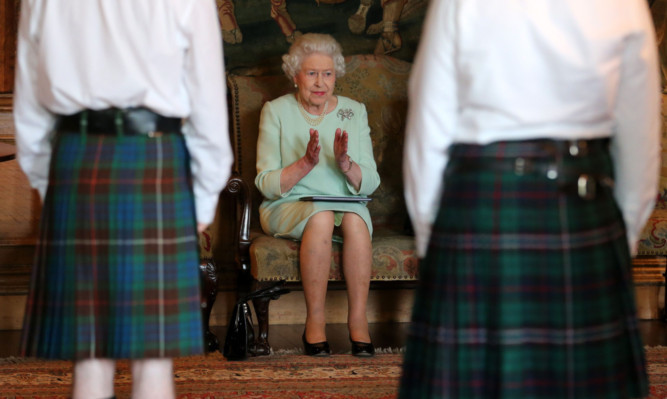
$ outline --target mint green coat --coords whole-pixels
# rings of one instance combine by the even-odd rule
[[[265,233],[278,237],[300,239],[308,219],[319,211],[336,211],[336,224],[340,223],[342,212],[353,212],[362,217],[372,236],[372,225],[370,215],[365,203],[304,202],[298,199],[304,196],[317,195],[351,196],[372,194],[379,185],[380,180],[373,154],[366,109],[363,104],[342,96],[338,96],[338,104],[335,110],[326,115],[320,124],[313,128],[318,130],[321,149],[318,164],[288,192],[280,193],[280,176],[282,169],[304,156],[309,138],[310,125],[305,121],[299,110],[294,94],[288,94],[266,103],[262,109],[257,147],[257,176],[254,183],[265,198],[259,209],[261,225]],[[336,165],[333,148],[335,131],[338,127],[348,132],[348,155],[361,167],[362,179],[360,189],[356,191]]]

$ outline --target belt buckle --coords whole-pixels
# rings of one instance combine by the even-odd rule
[[[591,176],[586,174],[583,174],[578,177],[577,182],[577,193],[579,197],[585,200],[591,200],[595,198],[596,194],[596,179]]]
[[[148,131],[146,135],[150,138],[154,138],[161,137],[163,134],[163,132],[159,131]]]
[[[571,156],[574,157],[584,156],[588,154],[588,145],[587,141],[583,140],[572,140],[568,142],[568,151]]]
[[[523,176],[527,171],[530,165],[529,161],[521,157],[517,157],[514,161],[514,173],[518,176]]]
[[[550,163],[547,168],[546,175],[546,177],[550,180],[555,180],[558,178],[559,174],[557,165],[554,163]]]

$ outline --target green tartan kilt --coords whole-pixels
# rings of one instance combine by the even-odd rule
[[[188,153],[182,134],[166,134],[160,137],[88,135],[57,133],[51,164],[48,188],[42,213],[40,236],[27,304],[21,349],[25,356],[66,359],[103,358],[122,359],[173,357],[203,353],[204,347],[200,296],[198,242]]]
[[[639,398],[649,394],[643,349],[638,331],[630,259],[624,224],[610,187],[599,186],[594,199],[583,199],[573,191],[568,175],[552,180],[540,171],[518,173],[512,170],[481,166],[466,169],[466,165],[493,165],[496,159],[514,159],[519,155],[539,166],[555,162],[556,157],[531,141],[494,143],[484,146],[455,144],[445,175],[444,190],[426,256],[420,264],[420,285],[416,295],[401,381],[400,398],[475,398],[479,399],[582,398]],[[562,155],[560,168],[586,173],[614,176],[608,148],[584,156],[576,157]]]

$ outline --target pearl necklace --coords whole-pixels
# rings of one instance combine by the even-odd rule
[[[328,99],[325,103],[322,113],[318,117],[314,118],[310,116],[303,106],[298,96],[297,98],[298,107],[303,117],[310,126],[316,126],[320,124],[323,119],[326,115],[328,106]]]

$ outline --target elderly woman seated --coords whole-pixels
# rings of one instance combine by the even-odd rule
[[[331,354],[325,331],[325,302],[332,251],[332,240],[343,240],[342,261],[348,294],[348,323],[352,354],[358,356],[371,356],[375,353],[369,334],[366,313],[372,258],[371,236],[372,226],[369,212],[361,198],[374,192],[380,182],[373,154],[365,105],[348,98],[334,95],[335,77],[344,75],[345,65],[340,46],[330,35],[307,34],[298,38],[283,59],[283,70],[295,86],[295,93],[285,95],[265,104],[262,110],[257,148],[257,175],[255,183],[265,199],[259,209],[262,228],[267,234],[301,241],[300,250],[300,265],[307,312],[303,341],[306,354],[314,356],[326,356]],[[312,195],[325,196],[325,201],[303,201]]]

